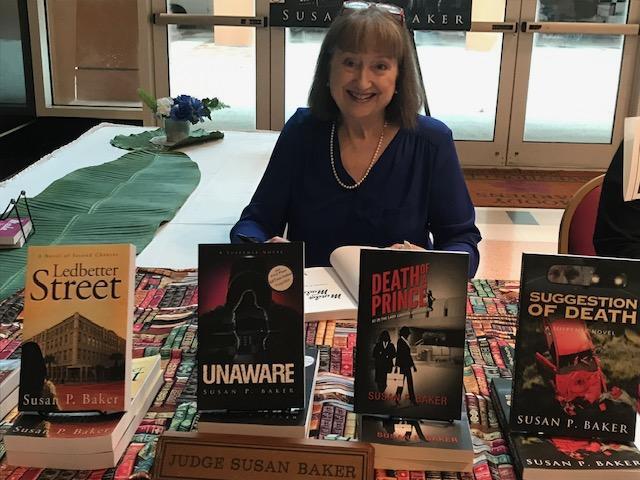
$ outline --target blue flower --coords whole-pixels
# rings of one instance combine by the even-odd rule
[[[175,120],[187,120],[194,124],[198,123],[204,117],[208,117],[210,113],[201,100],[187,95],[179,95],[173,99],[174,103],[171,108],[170,117]]]

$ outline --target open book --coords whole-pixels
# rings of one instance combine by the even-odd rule
[[[304,286],[304,299],[305,321],[328,320],[357,320],[357,303],[359,284],[359,274],[360,250],[364,248],[376,249],[374,247],[344,246],[336,249],[331,253],[330,258],[331,267],[313,267],[305,269]]]
[[[623,196],[625,201],[630,201],[640,198],[640,117],[625,118],[624,127],[624,139],[623,150],[624,154],[623,163]]]

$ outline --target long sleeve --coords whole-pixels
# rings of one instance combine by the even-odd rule
[[[600,200],[593,240],[597,255],[630,258],[640,258],[640,200],[625,202],[623,198],[623,145],[621,144],[613,158],[604,179]]]
[[[295,167],[297,137],[300,133],[296,127],[296,115],[284,127],[277,141],[264,174],[248,206],[244,208],[239,220],[230,231],[230,239],[232,243],[240,243],[239,234],[255,238],[259,241],[263,242],[274,236],[282,236],[284,231],[287,220],[287,213],[291,200],[291,191]]]
[[[435,164],[432,170],[428,228],[433,233],[434,249],[449,251],[460,251],[469,253],[469,278],[473,277],[477,270],[479,262],[479,253],[476,245],[481,239],[480,233],[475,224],[475,211],[467,189],[457,155],[450,129],[446,139],[433,147],[437,149],[434,160]]]

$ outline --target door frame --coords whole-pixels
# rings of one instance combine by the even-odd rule
[[[577,143],[527,142],[523,140],[525,121],[527,98],[534,34],[520,31],[516,56],[517,59],[515,73],[513,102],[511,108],[510,138],[507,150],[507,160],[505,166],[512,167],[527,167],[555,169],[562,168],[569,169],[578,167],[582,169],[606,169],[623,136],[624,118],[629,115],[638,51],[638,29],[633,27],[629,28],[629,24],[637,24],[640,20],[640,2],[629,2],[629,9],[626,24],[584,24],[569,22],[566,28],[574,33],[606,34],[610,31],[635,30],[634,34],[624,35],[624,40],[611,144]],[[531,22],[535,21],[537,0],[522,0],[522,21]],[[577,166],[573,159],[580,159]],[[543,25],[547,22],[535,22]],[[559,27],[554,21],[553,26]]]

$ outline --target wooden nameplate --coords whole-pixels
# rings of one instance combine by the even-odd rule
[[[210,434],[202,434],[195,432],[176,432],[170,431],[162,434],[159,440],[155,461],[153,478],[160,480],[205,480],[244,480],[249,478],[253,480],[308,479],[313,478],[370,480],[373,476],[374,449],[370,444],[359,442],[335,441],[270,437]]]

